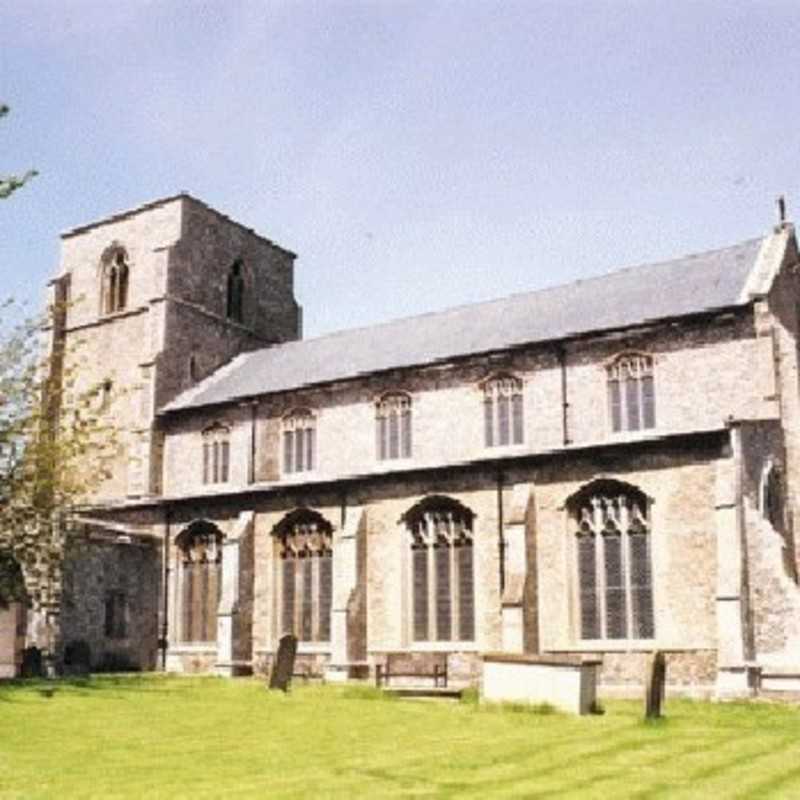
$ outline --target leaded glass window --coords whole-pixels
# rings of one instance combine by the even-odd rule
[[[655,393],[653,371],[653,362],[650,356],[635,353],[618,356],[607,368],[609,410],[612,432],[641,430],[655,428]]]
[[[411,457],[412,443],[411,416],[411,399],[406,393],[394,393],[381,398],[376,405],[376,452],[379,460],[406,458]]]
[[[192,524],[178,536],[176,541],[179,553],[178,575],[180,594],[180,638],[182,642],[215,642],[217,637],[217,612],[220,596],[220,577],[222,553],[222,534],[212,523],[199,521]]]
[[[645,495],[634,487],[615,481],[597,481],[578,493],[569,503],[571,517],[576,524],[575,539],[577,594],[579,606],[580,639],[649,639],[655,636],[651,558],[651,531],[649,525],[649,503]]]
[[[524,436],[523,404],[522,381],[514,376],[498,376],[484,382],[484,433],[485,445],[488,447],[522,443]]]
[[[283,423],[283,461],[285,473],[290,473],[311,471],[315,468],[316,454],[316,429],[315,418],[311,411],[306,409],[299,409],[284,417]]]
[[[472,527],[474,514],[459,502],[447,497],[431,496],[414,506],[403,518],[410,533],[411,569],[411,603],[412,609],[411,632],[414,641],[473,641],[475,633],[473,540]]]
[[[230,451],[230,429],[222,424],[216,423],[203,431],[203,484],[227,483],[229,479]]]
[[[279,562],[279,615],[281,634],[294,634],[300,641],[313,642],[330,642],[330,634],[332,599],[332,540],[333,528],[319,513],[309,509],[299,509],[285,517],[272,531],[277,541]]]

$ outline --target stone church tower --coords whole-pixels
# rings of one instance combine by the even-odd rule
[[[156,421],[157,410],[241,352],[301,337],[301,310],[294,298],[293,275],[295,255],[188,195],[181,193],[63,233],[59,275],[51,283],[51,302],[66,301],[66,313],[55,323],[54,340],[63,342],[66,361],[77,367],[72,372],[83,390],[98,387],[97,401],[119,432],[119,450],[110,478],[98,489],[97,500],[105,502],[159,494],[161,444]]]

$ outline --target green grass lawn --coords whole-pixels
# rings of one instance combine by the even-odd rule
[[[255,680],[147,676],[95,679],[82,682],[0,684],[0,798],[32,798],[389,797],[423,796],[564,798],[800,798],[800,709],[759,704],[717,704],[669,700],[665,720],[644,724],[639,702],[608,702],[605,715],[580,718],[461,702],[449,704],[385,699],[362,687],[297,687],[289,696],[268,691]]]

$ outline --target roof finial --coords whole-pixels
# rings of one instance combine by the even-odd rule
[[[782,227],[786,222],[786,204],[784,195],[779,195],[777,199],[778,219],[778,224]]]

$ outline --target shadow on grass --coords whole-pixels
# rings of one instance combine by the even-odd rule
[[[18,702],[34,694],[49,699],[61,694],[68,694],[74,696],[112,696],[119,700],[121,693],[128,691],[139,691],[172,693],[184,683],[184,688],[191,688],[182,678],[160,674],[131,673],[127,674],[116,673],[112,674],[97,674],[86,676],[61,677],[50,679],[43,678],[31,679],[13,679],[0,681],[0,702]]]

